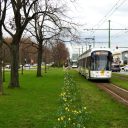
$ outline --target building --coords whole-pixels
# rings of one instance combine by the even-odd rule
[[[113,52],[113,62],[117,64],[124,65],[128,64],[128,50],[117,50]]]

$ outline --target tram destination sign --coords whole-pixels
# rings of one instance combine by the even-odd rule
[[[94,55],[108,55],[108,51],[96,51],[95,50]]]

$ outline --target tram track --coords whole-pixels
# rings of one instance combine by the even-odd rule
[[[99,83],[95,82],[95,83],[97,86],[98,87],[108,93],[115,99],[120,102],[128,106],[128,90],[121,88],[111,83]]]

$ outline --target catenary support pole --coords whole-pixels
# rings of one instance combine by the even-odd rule
[[[108,21],[109,23],[109,27],[108,31],[109,29],[108,38],[108,45],[109,49],[111,45],[111,41],[110,32],[110,20]]]

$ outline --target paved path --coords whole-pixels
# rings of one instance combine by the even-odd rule
[[[113,73],[121,74],[128,75],[128,70],[127,72],[125,71],[121,71],[119,72],[115,72]]]

